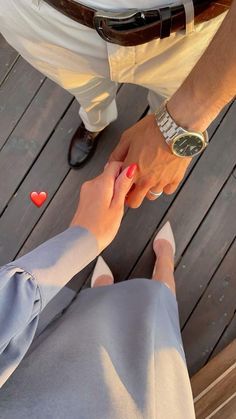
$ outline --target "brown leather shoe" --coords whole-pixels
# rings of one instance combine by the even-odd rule
[[[71,141],[70,148],[69,146],[68,161],[71,168],[77,169],[81,167],[91,158],[95,151],[97,143],[97,138],[101,132],[91,132],[86,129],[82,122],[80,126],[74,135]]]

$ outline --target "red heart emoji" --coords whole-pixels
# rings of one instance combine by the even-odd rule
[[[48,195],[46,192],[35,192],[35,191],[30,194],[31,201],[38,207],[41,207],[46,200]]]

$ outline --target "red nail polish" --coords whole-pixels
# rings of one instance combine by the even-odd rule
[[[133,178],[138,166],[136,165],[138,164],[134,164],[130,165],[127,171],[126,176],[130,179],[132,179]]]

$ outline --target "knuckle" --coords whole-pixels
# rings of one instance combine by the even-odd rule
[[[135,202],[128,202],[129,207],[133,209],[139,208],[140,204]]]
[[[132,206],[130,206],[134,209],[136,209],[140,207],[142,202],[143,201],[137,201],[139,202],[134,202]]]
[[[173,183],[178,184],[183,180],[184,176],[184,174],[180,174],[182,175],[178,175],[174,180]]]
[[[146,198],[151,201],[153,201],[157,198],[152,197],[149,195],[147,195]]]
[[[103,187],[103,182],[101,178],[99,177],[97,178],[93,181],[93,186],[96,191],[100,193],[102,191]]]
[[[158,183],[160,181],[161,177],[159,173],[157,173],[153,170],[152,170],[148,172],[149,173],[142,178],[148,183],[154,185]]]
[[[145,178],[141,178],[138,182],[137,186],[138,186],[139,189],[147,189],[153,185],[153,182],[149,179]]]
[[[89,181],[87,181],[83,183],[81,187],[81,190],[82,192],[88,189],[89,185]]]
[[[81,188],[81,191],[84,192],[84,191],[87,192],[92,187],[96,184],[97,180],[95,179],[91,180],[88,180],[84,182]]]
[[[170,195],[174,193],[176,191],[172,189],[173,190],[169,189],[168,191],[168,188],[165,192],[166,195]]]
[[[171,195],[169,194],[173,194],[176,190],[178,186],[176,183],[175,184],[167,185],[165,189],[165,193]]]
[[[122,139],[126,138],[129,133],[130,129],[131,128],[128,128],[124,131],[123,132],[121,135],[121,139],[124,138]]]
[[[174,190],[176,190],[178,188],[182,181],[182,179],[181,179],[179,180],[178,180],[174,182],[173,183]]]
[[[137,202],[139,201],[134,197],[129,197],[126,201],[126,202],[128,206],[129,207],[134,209],[139,207],[141,205]]]
[[[124,141],[126,137],[126,133],[125,132],[121,134],[119,142],[116,148],[123,144]]]

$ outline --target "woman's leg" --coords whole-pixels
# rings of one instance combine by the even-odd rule
[[[94,288],[102,286],[111,285],[113,284],[113,280],[111,276],[107,275],[102,275],[100,276],[96,279],[96,280],[94,284]]]
[[[96,264],[94,270],[91,280],[91,287],[94,288],[108,285],[112,285],[114,282],[114,278],[112,273],[109,267],[101,256],[99,256]]]
[[[155,268],[153,274],[153,280],[158,280],[165,283],[173,292],[175,295],[176,291],[175,289],[174,270],[174,254],[173,249],[171,245],[167,240],[163,239],[157,239],[154,243],[154,250],[156,255],[156,259]],[[113,285],[113,279],[111,275],[107,274],[102,274],[97,277],[93,287],[97,287],[109,285]]]
[[[156,261],[155,268],[153,274],[153,280],[158,280],[165,283],[173,292],[175,294],[176,292],[174,276],[174,254],[173,249],[171,245],[167,240],[163,239],[156,239],[153,246],[156,256]]]

